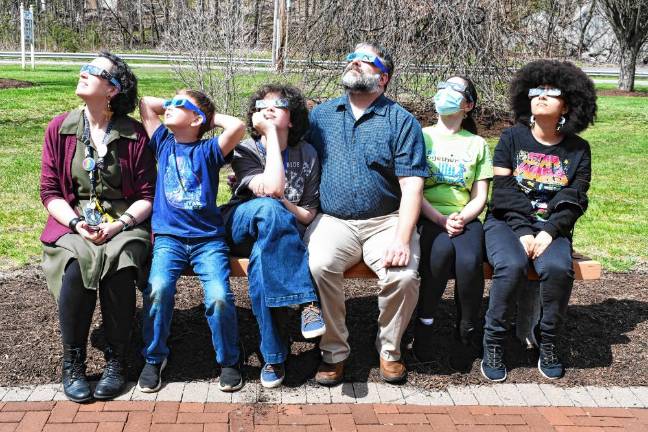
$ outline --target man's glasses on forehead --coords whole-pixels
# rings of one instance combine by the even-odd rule
[[[472,102],[472,98],[469,93],[467,88],[464,84],[446,81],[442,81],[437,84],[437,89],[444,89],[449,88],[463,94],[469,102]]]
[[[528,92],[528,98],[532,98],[544,95],[551,97],[557,97],[561,96],[562,92],[559,88],[550,88],[538,87],[536,88],[530,88]]]
[[[202,124],[206,123],[207,118],[203,111],[186,98],[176,96],[172,99],[163,101],[163,108],[168,109],[169,107],[184,108],[194,112],[202,118]]]
[[[255,109],[263,109],[271,107],[278,108],[289,108],[289,100],[282,98],[280,99],[274,99],[270,100],[262,99],[255,101]]]
[[[115,87],[121,92],[121,86],[118,80],[111,74],[105,70],[97,66],[90,64],[85,64],[80,68],[80,73],[87,73],[94,76],[102,78],[108,81]]]
[[[382,71],[384,73],[389,73],[388,69],[380,59],[379,57],[374,54],[365,52],[356,51],[348,54],[345,61],[350,62],[356,60],[356,59],[360,61],[372,64]]]

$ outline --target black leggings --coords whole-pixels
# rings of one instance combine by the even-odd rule
[[[83,284],[80,268],[77,260],[72,260],[67,266],[63,276],[62,286],[59,299],[59,320],[63,343],[69,345],[82,346],[86,345],[96,303],[97,290],[86,289]],[[127,268],[117,272],[101,281],[99,289],[100,304],[104,329],[107,341],[112,346],[128,344],[134,317],[136,296],[135,291],[135,278],[134,269]]]
[[[483,264],[484,235],[481,222],[476,219],[465,225],[463,232],[458,236],[450,237],[445,230],[433,222],[426,220],[422,220],[420,273],[421,283],[418,311],[418,317],[423,318],[434,318],[440,301],[449,279],[454,275],[456,280],[455,289],[455,302],[457,306],[457,325],[464,330],[480,327],[479,316],[484,289]]]

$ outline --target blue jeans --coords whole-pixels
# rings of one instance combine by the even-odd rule
[[[539,277],[542,312],[540,323],[541,342],[554,342],[561,325],[564,320],[573,284],[574,275],[572,266],[571,245],[570,239],[560,236],[554,239],[541,256],[530,262],[516,233],[503,221],[495,218],[489,214],[484,224],[485,238],[488,259],[493,267],[493,278],[490,294],[489,306],[486,315],[484,338],[484,344],[501,344],[511,326],[511,320],[518,297],[523,297],[519,291],[528,287],[527,280],[529,264],[533,265]],[[542,228],[542,222],[533,226],[539,232]]]
[[[152,265],[147,286],[143,293],[143,333],[144,345],[142,353],[147,363],[159,364],[168,356],[169,350],[166,344],[169,335],[174,306],[177,280],[187,265],[191,265],[195,273],[200,279],[204,292],[205,315],[212,334],[212,341],[218,363],[223,366],[230,366],[239,362],[238,328],[234,297],[229,284],[230,269],[227,245],[223,238],[183,238],[167,235],[156,235],[154,244]]]
[[[230,244],[232,253],[238,256],[250,256],[248,271],[249,293],[253,312],[259,325],[261,344],[261,353],[267,363],[281,363],[285,361],[288,351],[280,336],[272,317],[271,308],[281,307],[317,301],[308,265],[308,253],[299,233],[295,216],[277,200],[270,198],[256,198],[242,203],[231,209],[226,224],[227,239]]]

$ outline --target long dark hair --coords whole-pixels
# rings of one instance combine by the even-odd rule
[[[466,100],[475,104],[472,109],[466,113],[466,116],[461,123],[461,127],[471,133],[477,135],[478,130],[477,125],[473,117],[473,113],[477,105],[478,95],[474,84],[471,79],[465,76],[461,75],[454,75],[453,77],[460,78],[466,82],[466,90],[465,92]]]

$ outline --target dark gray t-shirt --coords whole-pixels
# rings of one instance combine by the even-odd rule
[[[287,148],[287,156],[284,161],[286,181],[284,195],[291,203],[304,208],[319,208],[320,165],[316,151],[307,141],[301,141],[299,145]],[[266,158],[265,151],[261,143],[250,138],[241,142],[234,150],[233,158],[231,163],[236,177],[236,182],[233,189],[233,194],[229,202],[222,207],[223,217],[227,217],[230,209],[243,202],[256,197],[248,187],[253,177],[264,172]]]

